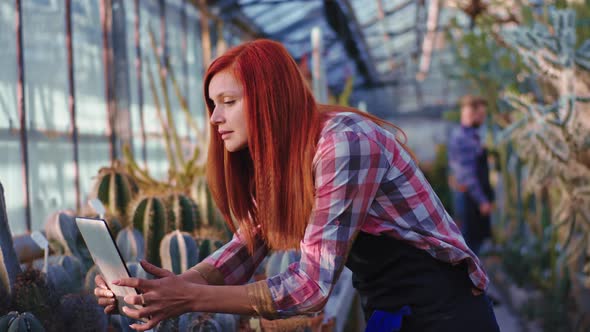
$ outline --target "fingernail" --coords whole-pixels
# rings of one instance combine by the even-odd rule
[[[119,284],[119,280],[116,280],[112,282],[113,284],[118,285]]]
[[[111,292],[107,292],[107,296],[112,297],[114,297],[114,294]]]
[[[125,296],[124,299],[125,302],[129,303],[130,298],[128,297],[130,296]]]

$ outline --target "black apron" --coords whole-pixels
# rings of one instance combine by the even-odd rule
[[[447,321],[450,330],[463,331],[457,324],[464,324],[464,317],[458,317],[458,310],[468,309],[476,311],[470,315],[478,317],[478,331],[498,331],[493,312],[484,295],[474,296],[471,291],[473,285],[468,276],[467,266],[464,262],[455,266],[435,259],[426,252],[388,236],[375,236],[361,231],[354,242],[345,265],[353,272],[353,285],[359,293],[366,321],[376,309],[393,313],[408,305],[412,312],[410,316],[404,317],[402,324],[402,331],[441,331],[446,329],[438,323]],[[491,326],[486,330],[486,323]],[[473,327],[464,331],[472,331]],[[478,302],[475,306],[472,301]]]

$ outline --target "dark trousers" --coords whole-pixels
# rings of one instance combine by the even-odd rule
[[[491,236],[490,217],[481,215],[479,208],[479,204],[468,195],[467,193],[458,191],[452,191],[453,201],[454,219],[460,227],[463,236],[470,249],[478,256],[482,244],[485,239]]]

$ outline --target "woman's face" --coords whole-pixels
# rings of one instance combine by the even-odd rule
[[[209,95],[215,106],[209,121],[217,128],[217,134],[221,136],[226,149],[230,152],[235,152],[246,148],[248,144],[248,133],[245,115],[243,105],[243,90],[241,85],[235,78],[229,70],[225,70],[216,74],[211,80],[209,86]]]

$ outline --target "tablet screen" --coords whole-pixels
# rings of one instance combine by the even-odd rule
[[[105,221],[101,219],[95,219],[76,217],[76,223],[96,265],[98,266],[104,279],[108,286],[116,296],[119,307],[119,312],[123,315],[122,307],[123,305],[138,309],[142,306],[130,305],[124,302],[123,299],[126,295],[137,295],[138,293],[135,288],[117,286],[112,284],[113,281],[123,278],[129,278],[130,275],[119,251]]]

